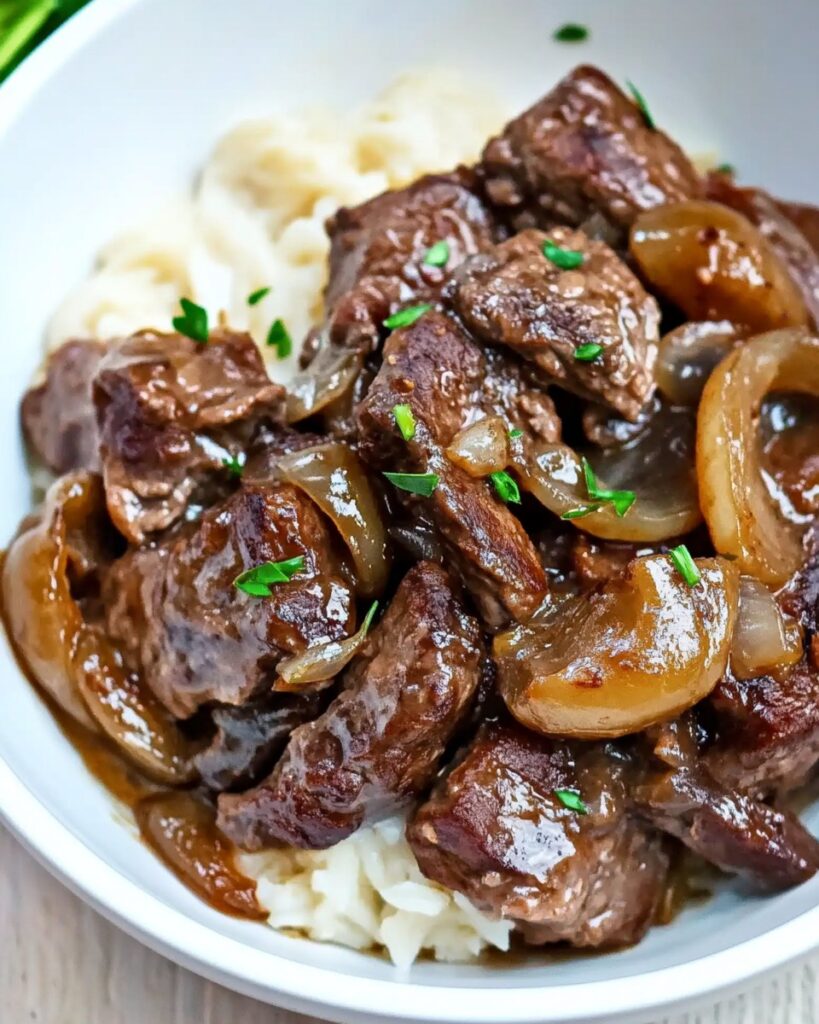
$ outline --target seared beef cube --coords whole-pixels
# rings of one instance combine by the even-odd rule
[[[46,378],[44,383],[28,391],[22,400],[21,415],[24,436],[33,453],[51,470],[60,475],[79,469],[97,470],[99,466],[98,438],[91,386],[105,348],[100,342],[74,340],[67,342],[49,356],[46,367]]]
[[[655,388],[654,373],[659,335],[659,308],[627,266],[605,243],[591,240],[582,232],[557,227],[549,235],[533,229],[520,233],[483,254],[468,259],[455,273],[454,306],[468,328],[489,344],[508,346],[536,365],[541,372],[562,386],[612,408],[630,420],[636,420]],[[544,254],[544,243],[582,254],[582,265],[564,270]],[[582,345],[599,345],[603,351],[590,360],[577,357]]]
[[[138,633],[138,664],[149,687],[177,718],[189,717],[204,703],[241,704],[273,679],[272,672],[280,658],[324,641],[343,638],[352,632],[353,596],[334,550],[330,529],[314,504],[301,491],[288,485],[248,485],[208,511],[195,527],[189,527],[158,549],[139,550],[119,561],[106,589],[110,593],[108,632],[127,645],[130,634]],[[289,582],[272,584],[269,597],[254,597],[233,586],[238,575],[262,563],[286,560],[303,555],[304,567]]]
[[[279,411],[284,391],[267,377],[259,351],[249,335],[214,330],[207,344],[200,344],[180,335],[138,334],[112,345],[99,367],[93,386],[100,435],[103,472],[109,511],[118,529],[133,543],[141,543],[147,535],[169,527],[183,515],[190,502],[213,500],[213,489],[229,479],[223,462],[244,452],[259,423]]]
[[[415,303],[436,301],[452,267],[491,244],[495,237],[492,217],[474,190],[473,174],[462,168],[450,174],[427,175],[402,190],[386,192],[359,206],[340,209],[326,225],[331,240],[330,273],[325,297],[327,336],[331,342],[368,351],[376,349],[385,332],[383,321],[396,311]],[[436,242],[446,242],[450,252],[445,266],[434,266],[424,262],[428,251]]]
[[[463,759],[439,785],[408,826],[408,838],[424,875],[467,896],[475,906],[487,913],[514,920],[527,941],[537,944],[566,941],[578,947],[624,946],[638,941],[653,921],[664,887],[668,863],[660,838],[627,814],[626,763],[602,747],[584,747],[536,736],[515,725],[495,724],[483,728]],[[580,811],[561,802],[559,790],[581,795]]]
[[[815,253],[819,255],[819,207],[808,204],[779,200],[774,200],[778,208],[799,231],[809,243]]]
[[[640,109],[604,73],[594,67],[580,66],[564,78],[548,95],[507,125],[502,134],[489,141],[483,153],[481,169],[490,200],[517,228],[558,224],[580,225],[593,214],[600,214],[611,224],[626,229],[639,211],[671,202],[698,197],[702,190],[697,173],[681,149],[660,130],[649,125]]]
[[[487,623],[496,628],[512,617],[526,618],[538,607],[546,591],[546,580],[533,545],[517,518],[497,497],[489,480],[475,479],[449,461],[443,450],[471,419],[480,419],[483,382],[488,364],[481,351],[450,318],[430,312],[410,327],[393,333],[385,345],[383,364],[357,414],[361,454],[371,465],[386,471],[437,474],[439,483],[430,497],[417,497],[395,490],[395,494],[418,520],[433,523]],[[410,405],[415,421],[415,434],[409,441],[404,440],[395,425],[394,409],[397,404]],[[509,416],[510,426],[524,422],[519,416]],[[490,404],[498,397],[493,391]]]
[[[391,814],[424,790],[433,778],[447,744],[467,714],[481,674],[482,646],[478,624],[462,609],[446,573],[433,563],[421,562],[407,574],[382,621],[374,628],[364,652],[344,674],[342,692],[316,721],[294,730],[283,757],[268,780],[247,793],[219,797],[219,823],[224,832],[245,849],[254,850],[282,843],[319,850],[341,841],[363,824]]]

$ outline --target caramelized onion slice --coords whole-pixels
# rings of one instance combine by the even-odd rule
[[[386,585],[390,564],[389,545],[379,502],[358,456],[344,444],[331,443],[286,454],[279,462],[279,471],[282,478],[303,490],[334,523],[351,553],[361,595],[368,597],[380,595]]]
[[[681,309],[690,320],[726,320],[745,325],[754,333],[789,326],[804,326],[808,319],[803,299],[785,264],[759,230],[743,215],[719,203],[701,200],[691,200],[661,206],[640,213],[631,229],[630,249],[642,273],[654,290],[665,296]]]
[[[494,638],[499,689],[512,714],[527,727],[545,734],[591,739],[623,736],[677,715],[709,694],[726,668],[738,602],[738,571],[723,559],[697,559],[700,582],[690,587],[665,555],[633,560],[624,572],[591,594],[568,600],[545,619],[519,626]]]
[[[458,433],[446,451],[447,458],[473,477],[485,477],[491,473],[504,470],[508,463],[509,455],[508,435],[509,427],[501,417],[491,416],[480,420]]]
[[[313,692],[326,688],[364,646],[374,616],[377,609],[377,602],[374,602],[356,633],[346,639],[338,641],[327,641],[281,661],[277,667],[278,677],[273,688],[276,692]]]
[[[728,321],[688,322],[666,334],[659,343],[656,373],[658,388],[669,401],[677,405],[696,406],[709,376],[718,363],[728,354],[738,341],[739,333],[736,327]]]
[[[763,481],[756,427],[762,400],[773,390],[803,392],[819,397],[819,339],[802,330],[775,331],[753,338],[726,357],[709,378],[698,411],[697,438],[697,472],[703,511],[716,551],[735,558],[741,571],[773,587],[783,584],[801,564],[802,552],[799,530],[779,515]]]
[[[630,444],[588,454],[602,488],[635,491],[636,500],[624,517],[618,517],[610,505],[571,521],[578,528],[603,539],[651,543],[682,535],[695,527],[702,519],[697,496],[694,451],[694,413],[686,409],[661,409],[645,430]],[[586,490],[580,458],[573,450],[562,444],[547,444],[537,451],[513,452],[513,461],[524,488],[532,493],[546,508],[559,516],[596,504]]]
[[[288,423],[297,423],[317,413],[346,393],[354,385],[363,364],[363,357],[357,350],[334,345],[326,344],[318,353],[307,369],[293,377],[287,386],[286,415]]]
[[[740,680],[751,679],[777,668],[794,664],[800,660],[803,653],[803,640],[800,628],[794,619],[785,619],[772,593],[762,584],[751,577],[743,576],[740,581],[739,609],[731,649],[731,671]]]

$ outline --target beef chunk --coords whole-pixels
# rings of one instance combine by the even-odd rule
[[[318,694],[293,695],[277,693],[263,696],[237,707],[220,706],[213,709],[212,718],[216,731],[211,743],[196,757],[196,766],[202,781],[210,790],[219,792],[231,789],[241,789],[253,784],[270,770],[275,760],[284,748],[291,733],[297,726],[313,719],[320,712],[321,698]]]
[[[660,838],[627,815],[624,763],[601,747],[574,747],[562,741],[544,739],[513,725],[495,724],[483,728],[459,765],[442,781],[408,826],[408,838],[424,875],[467,896],[480,910],[514,920],[527,941],[538,944],[565,940],[579,947],[626,946],[639,940],[651,924],[663,892],[668,863]],[[563,805],[555,791],[567,789],[580,792],[589,812],[585,816]]]
[[[649,127],[637,106],[602,72],[593,67],[583,66],[576,68],[539,102],[507,125],[501,135],[489,141],[483,153],[481,170],[489,197],[499,211],[518,228],[533,226],[548,227],[556,223],[579,225],[596,213],[625,230],[641,210],[701,195],[701,185],[695,170],[681,149],[660,130]]]
[[[296,653],[325,640],[343,638],[351,632],[353,597],[333,548],[330,530],[314,504],[300,491],[288,485],[246,485],[160,548],[139,550],[119,561],[107,583],[110,609],[108,617],[108,632],[134,652],[146,681],[165,706],[178,718],[188,717],[204,703],[242,704],[272,678],[270,674],[281,656]],[[273,585],[270,597],[258,599],[240,591],[232,583],[239,574],[266,561],[278,561],[304,555],[305,567],[290,582]]]
[[[326,225],[331,239],[330,276],[324,300],[327,312],[326,334],[331,343],[369,350],[376,349],[385,332],[382,323],[390,314],[416,302],[436,302],[450,269],[467,256],[479,251],[494,242],[495,232],[492,217],[474,190],[473,173],[460,169],[450,174],[427,175],[402,190],[387,192],[355,208],[341,208]],[[424,262],[428,249],[441,240],[449,244],[449,258],[445,267],[431,266]]]
[[[74,340],[66,343],[50,355],[46,367],[46,378],[43,384],[29,390],[23,398],[21,409],[22,426],[27,443],[35,455],[54,472],[61,475],[74,470],[86,469],[97,470],[99,466],[97,429],[91,391],[91,385],[105,348],[100,342]]]
[[[494,493],[490,482],[471,477],[447,459],[443,449],[471,418],[480,418],[481,402],[487,399],[482,389],[487,363],[481,351],[451,320],[441,314],[429,313],[409,328],[392,333],[384,348],[384,361],[367,396],[357,411],[361,454],[372,465],[382,470],[438,474],[439,483],[429,499],[395,492],[420,519],[433,523],[489,626],[501,626],[510,616],[524,618],[534,611],[545,594],[546,580],[535,549],[520,523]],[[416,421],[415,437],[405,442],[395,427],[393,408],[398,403],[410,405]]]
[[[101,455],[109,511],[119,530],[133,543],[141,543],[146,535],[169,527],[183,515],[190,502],[213,500],[213,487],[228,480],[223,461],[244,451],[260,421],[278,412],[284,390],[268,379],[258,350],[249,335],[215,330],[205,346],[180,335],[139,334],[113,344],[99,367],[93,387],[101,444]]]
[[[467,326],[483,340],[492,344],[509,346],[562,386],[604,404],[635,421],[654,390],[654,366],[657,354],[659,308],[628,268],[605,243],[590,240],[583,232],[557,227],[548,235],[532,228],[494,247],[491,251],[468,259],[455,273],[454,306]],[[563,270],[544,255],[543,247],[548,238],[559,247],[582,253],[585,260],[579,268]],[[588,343],[602,345],[602,353],[590,362],[576,359],[577,348]]]
[[[462,610],[446,573],[435,564],[421,562],[407,574],[384,617],[369,638],[367,649],[345,673],[342,692],[319,719],[294,731],[283,757],[268,780],[249,793],[219,798],[219,826],[243,848],[253,850],[281,843],[304,848],[326,848],[344,839],[364,823],[388,815],[424,790],[433,778],[446,745],[467,712],[481,673],[482,647],[477,623]]]

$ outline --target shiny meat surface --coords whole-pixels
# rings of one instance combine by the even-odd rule
[[[343,839],[364,823],[387,816],[419,795],[433,779],[447,744],[466,715],[481,675],[482,643],[477,622],[465,613],[444,570],[433,564],[421,562],[406,575],[382,621],[374,629],[363,654],[349,667],[342,681],[342,691],[318,719],[295,730],[283,756],[270,777],[258,787],[243,794],[222,796],[219,801],[219,822],[224,831],[243,848],[253,850],[283,843],[310,849],[323,849]]]
[[[600,70],[583,65],[572,71],[547,95],[505,127],[504,131],[485,146],[480,168],[489,197],[499,212],[518,228],[562,224],[578,225],[598,213],[611,225],[627,228],[638,211],[701,194],[701,187],[696,171],[681,149],[659,129],[650,127],[638,107]]]
[[[573,747],[560,740],[539,738],[516,726],[494,724],[481,730],[462,760],[441,782],[408,826],[408,839],[425,876],[466,895],[480,910],[515,921],[524,938],[535,945],[565,940],[578,947],[615,947],[637,942],[651,924],[664,888],[668,862],[661,839],[627,814],[626,763],[603,747]],[[558,791],[581,792],[587,815],[563,805]]]
[[[564,387],[606,405],[630,419],[636,419],[653,392],[660,308],[620,258],[603,242],[590,240],[583,232],[557,227],[548,234],[533,229],[518,234],[487,252],[467,260],[455,273],[454,306],[468,328],[489,344],[508,346],[535,364],[544,375]],[[544,244],[582,255],[582,265],[564,270],[544,254]],[[588,361],[577,358],[578,349],[593,343],[602,349],[597,357]]]

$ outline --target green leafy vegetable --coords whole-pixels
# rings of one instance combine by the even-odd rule
[[[447,241],[442,240],[433,244],[428,250],[424,258],[424,264],[436,267],[445,267],[450,257],[450,248]]]
[[[410,406],[405,404],[398,404],[393,407],[392,411],[397,426],[404,440],[409,441],[414,438],[416,430],[416,424],[413,412]]]
[[[574,269],[582,265],[585,258],[583,253],[563,248],[557,245],[553,241],[547,239],[543,244],[542,250],[547,259],[557,266],[562,269]]]
[[[208,315],[204,308],[186,298],[180,298],[180,305],[184,313],[173,318],[172,323],[175,329],[181,334],[190,338],[200,344],[206,344],[209,336]]]
[[[508,433],[508,437],[513,440],[519,438],[523,436],[523,430],[516,428],[511,428]]]
[[[265,286],[254,291],[248,296],[247,301],[248,305],[254,306],[264,299],[271,291],[271,286]]]
[[[430,496],[438,486],[439,478],[437,474],[431,473],[422,474],[414,473],[383,472],[384,477],[400,490],[426,497]]]
[[[271,326],[266,339],[266,344],[276,349],[277,358],[283,359],[289,356],[292,351],[292,339],[285,325],[281,319],[276,319]]]
[[[574,356],[575,360],[583,362],[591,362],[597,359],[603,353],[603,346],[596,343],[586,343],[578,347],[575,351]]]
[[[554,40],[560,42],[574,43],[586,41],[589,36],[589,31],[587,27],[583,25],[574,23],[566,23],[557,29],[552,36]]]
[[[228,471],[231,476],[238,478],[242,476],[244,470],[245,458],[244,452],[237,455],[222,459],[222,463]]]
[[[641,92],[629,79],[625,81],[634,101],[641,113],[647,127],[652,130],[656,130],[656,123]]]
[[[488,475],[499,497],[506,503],[511,503],[520,504],[521,500],[520,493],[517,482],[505,471],[497,471]]]
[[[391,330],[412,325],[433,307],[428,303],[425,303],[408,307],[393,314],[383,321],[383,325],[387,328]]]
[[[682,544],[668,551],[668,554],[673,564],[688,585],[692,587],[697,585],[701,578],[701,574],[685,544]]]
[[[584,456],[581,460],[588,496],[594,501],[612,505],[617,516],[623,518],[636,500],[635,492],[628,490],[611,490],[601,489],[597,482],[596,476],[588,461]]]
[[[233,583],[236,588],[252,596],[259,597],[266,597],[271,595],[271,585],[288,582],[305,567],[305,557],[301,555],[286,560],[275,562],[265,562],[237,576]]]
[[[579,793],[573,790],[563,789],[555,789],[554,794],[565,807],[582,815],[588,815],[588,810]]]

